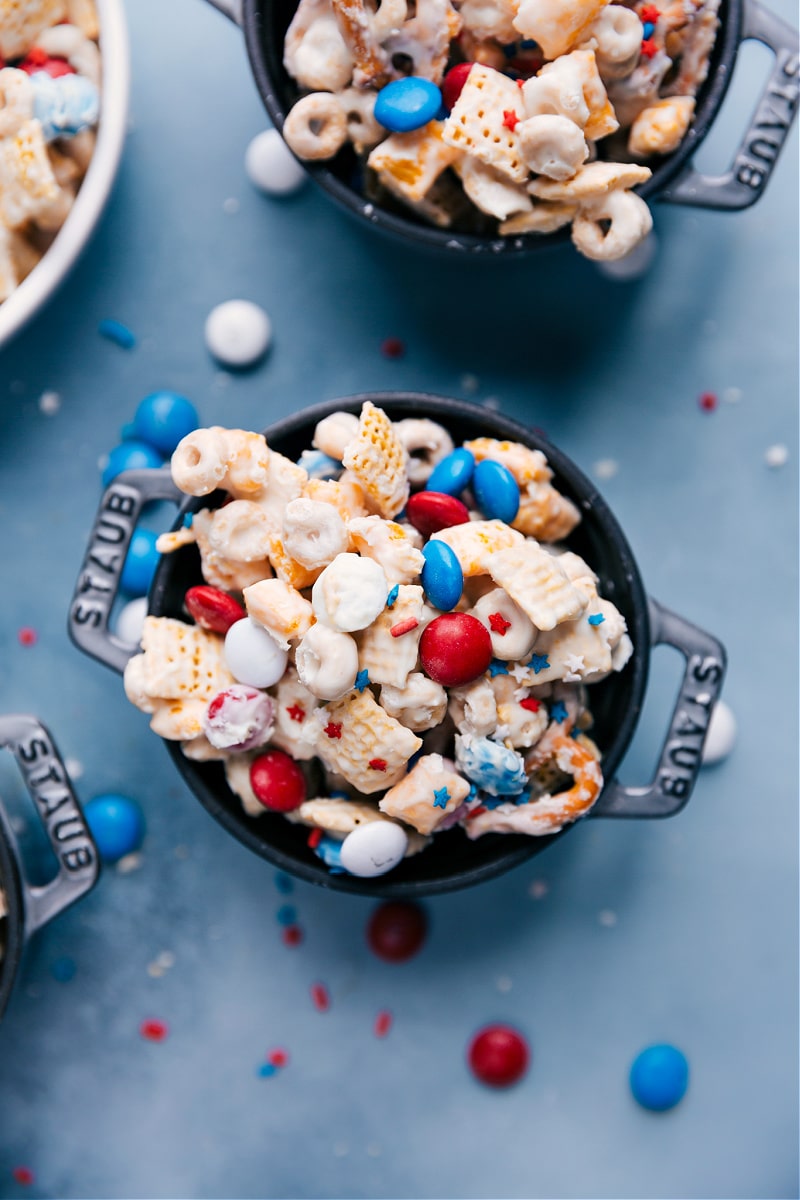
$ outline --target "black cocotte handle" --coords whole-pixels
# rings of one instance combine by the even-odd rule
[[[726,668],[726,653],[721,643],[715,638],[659,604],[651,598],[649,602],[652,645],[667,644],[679,650],[686,660],[684,675],[653,781],[646,787],[628,787],[612,779],[591,811],[591,816],[650,818],[671,816],[681,810],[689,800],[702,762],[702,752],[713,707],[720,694]]]
[[[96,849],[63,763],[48,731],[35,717],[24,714],[0,715],[0,745],[13,752],[58,862],[58,873],[44,886],[34,886],[21,879],[25,908],[25,933],[32,933],[85,893],[94,885],[99,873],[99,862]],[[0,822],[9,841],[16,849],[16,838],[0,804]]]
[[[68,631],[73,641],[82,651],[122,674],[128,659],[138,650],[119,639],[109,628],[109,618],[118,592],[125,559],[140,514],[145,504],[157,500],[168,500],[178,503],[185,498],[172,481],[169,467],[122,472],[108,487],[102,497],[69,610]]]

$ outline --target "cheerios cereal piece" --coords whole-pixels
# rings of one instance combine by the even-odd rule
[[[331,505],[301,497],[289,502],[285,508],[282,531],[284,549],[300,564],[311,569],[327,566],[339,554],[347,550],[348,542],[348,531],[338,511]]]
[[[325,160],[333,157],[347,140],[347,128],[345,115],[336,98],[327,92],[316,92],[305,96],[296,102],[287,115],[283,127],[283,135],[291,150],[300,158],[307,161]]]

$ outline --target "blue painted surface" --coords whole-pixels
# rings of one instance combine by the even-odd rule
[[[138,799],[148,820],[141,869],[126,875],[107,868],[95,892],[33,940],[0,1034],[0,1195],[18,1197],[782,1197],[797,1196],[797,333],[796,130],[763,201],[740,215],[656,208],[659,254],[647,278],[629,286],[608,281],[565,248],[519,264],[436,262],[372,237],[311,189],[278,204],[253,191],[244,176],[244,148],[265,123],[238,33],[198,0],[138,0],[129,6],[134,50],[133,125],[111,207],[67,287],[0,360],[0,554],[12,577],[2,605],[3,707],[38,712],[67,756],[82,763],[81,796],[116,790]],[[650,592],[726,641],[732,658],[725,696],[739,719],[740,739],[730,760],[705,772],[686,811],[668,822],[587,822],[517,872],[477,889],[429,901],[429,942],[412,962],[397,967],[371,958],[363,934],[372,903],[296,883],[291,896],[305,940],[289,948],[273,915],[282,900],[274,871],[221,831],[189,794],[144,716],[125,701],[119,677],[75,651],[65,635],[66,611],[100,493],[98,465],[145,394],[166,387],[189,397],[204,422],[257,427],[307,404],[365,388],[398,386],[473,397],[543,429],[595,479],[626,530]],[[203,348],[203,320],[214,304],[239,296],[261,303],[275,322],[272,355],[252,373],[221,373]],[[529,1038],[534,1061],[522,1084],[508,1093],[487,1092],[469,1076],[464,1053],[474,1031],[489,1021],[512,1022]],[[642,1111],[629,1093],[628,1067],[641,1046],[664,1041],[680,1046],[691,1062],[692,1084],[680,1106],[663,1116]],[[656,653],[647,706],[621,775],[635,785],[649,778],[678,680],[677,654]],[[699,161],[714,170],[726,166],[769,65],[763,51],[743,54],[722,118]],[[138,339],[128,351],[97,334],[103,318],[122,320]],[[253,1069],[275,1045],[289,1050],[290,1064],[266,1081]],[[167,1021],[171,1034],[161,1045],[142,1041],[137,1028],[148,1017]],[[22,805],[15,770],[2,755],[1,792]],[[789,447],[788,465],[769,471],[762,455],[775,442]],[[308,990],[319,980],[331,990],[331,1010],[317,1013]],[[407,355],[388,361],[379,351],[384,337],[402,338]],[[388,1038],[373,1037],[374,1018],[385,1007],[395,1018]],[[47,417],[37,404],[46,389],[61,393],[61,411]],[[77,968],[69,983],[52,978],[51,964],[68,956]],[[35,1171],[36,1185],[23,1190],[10,1177],[18,1164]],[[212,63],[225,89],[205,87],[197,65]],[[696,398],[709,389],[721,396],[716,412],[702,413]],[[619,464],[613,479],[600,480],[594,465],[607,458]],[[147,969],[166,950],[176,961],[158,976]],[[20,626],[38,630],[36,646],[18,644]]]

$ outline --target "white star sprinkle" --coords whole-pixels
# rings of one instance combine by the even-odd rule
[[[581,672],[585,670],[584,656],[580,655],[570,654],[565,657],[564,664],[567,670],[563,676],[563,682],[572,682],[579,681],[582,677]]]

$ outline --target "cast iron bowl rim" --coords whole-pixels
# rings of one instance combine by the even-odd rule
[[[15,852],[0,821],[0,882],[6,899],[7,913],[3,919],[6,923],[6,936],[4,956],[0,962],[0,1020],[2,1018],[12,992],[22,956],[25,940],[25,912],[21,884],[20,871]]]
[[[513,255],[522,256],[569,241],[569,228],[549,234],[530,234],[507,238],[479,237],[426,226],[386,211],[341,181],[325,164],[302,161],[302,165],[316,184],[341,207],[379,232],[425,248],[452,253],[491,254],[492,258]],[[693,155],[707,134],[718,113],[730,83],[741,39],[744,0],[723,0],[724,10],[712,55],[717,64],[700,90],[700,97],[693,122],[678,149],[653,170],[651,178],[635,190],[644,199],[657,198]],[[275,0],[243,0],[242,23],[251,70],[263,103],[275,127],[282,132],[285,115],[279,96],[279,82],[268,68],[265,47],[269,25],[265,18],[266,10]]]
[[[650,650],[650,625],[647,596],[632,551],[617,520],[593,484],[566,455],[544,437],[513,420],[470,402],[420,392],[369,391],[324,402],[276,421],[263,432],[272,443],[307,426],[310,433],[317,421],[340,409],[358,412],[366,399],[381,407],[403,408],[442,419],[464,417],[483,423],[488,435],[520,441],[543,451],[556,474],[566,480],[580,501],[584,514],[589,510],[620,561],[630,595],[635,624],[629,631],[634,643],[634,654],[625,671],[630,671],[630,700],[610,749],[603,753],[605,784],[610,784],[632,737],[640,715],[647,684]],[[566,826],[560,833],[543,839],[520,836],[511,844],[509,835],[496,835],[501,841],[492,845],[499,852],[486,863],[437,880],[391,882],[391,876],[381,876],[377,880],[330,874],[322,863],[304,862],[274,848],[262,833],[226,808],[198,772],[198,764],[184,756],[179,743],[166,740],[166,746],[181,776],[206,810],[241,843],[279,869],[304,880],[331,889],[384,898],[410,898],[456,890],[496,877],[526,861],[575,826]],[[171,567],[170,556],[163,556],[149,595],[148,612],[160,616]],[[181,506],[172,529],[181,528],[185,515],[209,504],[210,497],[188,498]],[[510,842],[508,850],[501,850],[503,840]]]

